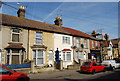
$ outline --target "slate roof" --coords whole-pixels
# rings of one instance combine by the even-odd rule
[[[20,27],[30,29],[37,29],[38,31],[38,29],[49,32],[52,32],[66,34],[71,34],[69,33],[61,28],[62,27],[58,27],[57,25],[45,23],[44,22],[36,21],[24,18],[22,18],[14,16],[3,14],[0,13],[0,17],[2,14],[2,21],[0,21],[2,24],[2,25],[6,25],[11,26]]]
[[[75,36],[79,36],[84,38],[88,38],[92,39],[97,40],[96,38],[88,34],[74,29],[65,27],[62,27],[62,28],[70,33]]]
[[[106,41],[108,42],[104,41],[101,43],[101,44],[106,47],[108,47],[111,40],[113,47],[114,48],[118,48],[118,44],[120,40],[120,38],[117,39],[113,39]]]
[[[120,38],[116,39],[112,39],[111,41],[113,45],[113,48],[118,48],[118,44],[120,40]]]
[[[10,45],[5,48],[6,49],[24,49],[24,47],[20,44],[8,44]]]
[[[106,41],[105,40],[101,42],[101,45],[104,47],[109,47],[110,41],[108,41],[110,40]]]
[[[28,29],[33,29],[45,31],[50,32],[58,33],[72,35],[79,36],[84,38],[88,38],[96,40],[99,40],[94,37],[83,32],[73,29],[64,27],[60,27],[56,25],[52,24],[44,23],[45,22],[36,21],[24,18],[22,18],[14,16],[3,14],[0,13],[0,16],[2,16],[2,21],[0,21],[1,24],[2,22],[2,25],[6,25],[11,26],[20,27]]]

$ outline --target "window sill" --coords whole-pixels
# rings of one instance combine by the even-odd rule
[[[90,49],[88,48],[83,48],[86,49]]]
[[[62,60],[64,61],[62,62],[73,62],[71,60],[67,61]]]
[[[40,45],[38,46],[43,45],[45,44],[43,44],[33,44],[36,45]]]
[[[8,44],[19,44],[23,45],[23,43],[21,42],[8,42]]]
[[[42,65],[33,65],[37,68],[38,67],[44,67],[44,64],[40,64]]]

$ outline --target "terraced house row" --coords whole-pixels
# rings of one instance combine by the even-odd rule
[[[32,20],[28,19],[25,18],[25,10],[23,6],[21,6],[18,11],[18,13],[17,11],[18,17],[4,14],[0,14],[1,19],[0,34],[0,51],[1,49],[0,56],[0,60],[2,64],[23,64],[26,59],[31,60],[33,60],[35,64],[35,66],[47,66],[45,65],[53,66],[55,62],[59,64],[59,60],[63,60],[63,67],[66,68],[70,65],[74,65],[75,63],[79,63],[79,59],[84,60],[84,61],[87,60],[92,59],[90,60],[96,59],[94,60],[100,61],[101,57],[100,52],[100,40],[92,36],[80,31],[62,26],[62,21],[61,17],[56,17],[54,22],[56,23],[54,24],[50,24],[42,22]]]

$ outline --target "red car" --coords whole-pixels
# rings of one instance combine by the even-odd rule
[[[26,73],[24,73],[16,72],[12,70],[7,67],[3,66],[5,65],[0,65],[0,80],[3,81],[29,81],[30,80]]]
[[[95,72],[104,71],[105,73],[106,69],[106,66],[100,64],[102,63],[92,62],[84,62],[82,66],[80,67],[80,71],[83,72],[88,72],[94,74]]]

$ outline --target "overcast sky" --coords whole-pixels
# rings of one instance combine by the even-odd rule
[[[18,9],[20,5],[22,5],[26,6],[26,14],[25,18],[28,18],[33,20],[40,21],[52,24],[54,24],[54,21],[55,17],[60,16],[62,17],[63,21],[63,26],[66,27],[71,28],[82,31],[88,33],[93,32],[91,31],[95,30],[99,31],[102,30],[103,34],[108,33],[110,35],[110,39],[118,38],[118,2],[20,2],[20,4],[19,4],[16,2],[6,2],[8,5],[3,4],[2,7],[2,12],[0,13],[17,16],[17,9]],[[9,5],[13,6],[12,7],[8,6]]]

